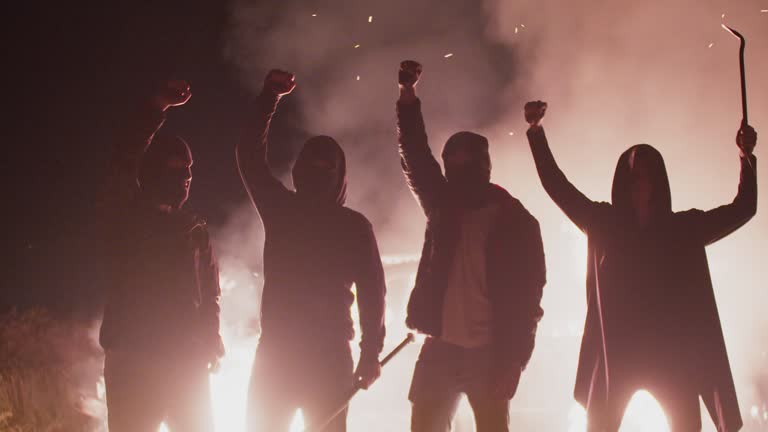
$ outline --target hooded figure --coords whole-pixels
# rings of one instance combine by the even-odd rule
[[[103,243],[101,253],[107,263],[105,274],[106,301],[99,339],[105,353],[104,369],[109,430],[115,432],[156,431],[163,421],[173,430],[208,432],[213,428],[209,389],[209,368],[213,368],[225,351],[219,332],[219,301],[220,291],[218,269],[205,221],[181,208],[188,197],[191,180],[192,157],[188,145],[181,138],[155,134],[165,120],[164,111],[177,99],[172,99],[165,104],[149,106],[126,122],[131,127],[117,141],[108,179],[99,204],[99,238]],[[181,95],[178,99],[184,103],[188,97]]]
[[[663,158],[657,150],[646,144],[633,146],[620,156],[614,176],[611,203],[591,202],[569,182],[554,160],[542,128],[534,125],[527,134],[541,182],[552,199],[588,237],[587,298],[588,307],[578,366],[575,391],[576,400],[587,407],[589,431],[613,432],[618,429],[625,408],[635,392],[641,389],[649,390],[662,405],[673,432],[700,431],[699,396],[703,399],[719,432],[738,431],[742,423],[704,248],[729,234],[747,222],[756,212],[756,180],[754,155],[741,159],[741,182],[733,203],[709,211],[693,210],[673,213],[668,178]]]
[[[385,332],[384,321],[385,282],[382,264],[371,224],[363,215],[345,207],[347,181],[345,155],[336,141],[326,136],[312,137],[304,145],[292,170],[295,191],[290,190],[272,175],[266,160],[269,125],[281,95],[288,93],[278,81],[288,73],[272,72],[266,80],[264,90],[258,97],[256,117],[247,126],[245,135],[237,148],[237,161],[242,179],[264,225],[264,286],[261,305],[261,334],[252,372],[249,408],[249,431],[287,432],[296,409],[302,407],[307,425],[316,424],[340,405],[355,380],[365,388],[378,376],[379,367],[378,358],[383,346]],[[355,374],[349,343],[354,334],[351,310],[356,294],[358,303],[361,331],[361,357]],[[345,431],[346,413],[330,424],[327,431]]]
[[[404,61],[400,74],[400,98],[397,103],[398,138],[402,169],[409,187],[419,203],[426,217],[425,237],[415,284],[408,301],[406,326],[427,335],[414,371],[409,396],[412,406],[411,428],[413,432],[449,431],[462,393],[466,395],[474,413],[478,432],[501,432],[509,430],[509,404],[516,391],[519,380],[532,355],[538,323],[543,314],[540,304],[546,279],[545,259],[538,221],[526,209],[523,204],[498,185],[491,183],[491,164],[488,140],[479,134],[463,131],[450,136],[442,151],[445,174],[430,150],[420,103],[413,87],[419,75]]]

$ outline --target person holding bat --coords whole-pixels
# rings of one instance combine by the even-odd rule
[[[192,156],[188,144],[181,138],[156,133],[165,120],[165,113],[171,107],[183,105],[191,98],[190,86],[184,81],[170,81],[137,107],[135,114],[126,123],[126,132],[117,138],[108,178],[97,206],[99,237],[107,260],[106,285],[106,301],[100,333],[100,342],[105,352],[104,370],[109,432],[156,432],[164,421],[172,431],[213,432],[210,404],[209,371],[214,370],[225,351],[219,332],[219,302],[220,292],[218,270],[205,221],[182,208],[188,199],[192,176]]]
[[[679,212],[672,211],[670,187],[662,154],[648,144],[633,145],[620,156],[615,172],[610,203],[593,202],[571,184],[556,163],[541,124],[547,105],[537,100],[525,105],[525,118],[530,125],[527,135],[542,185],[551,198],[588,237],[587,313],[575,386],[575,399],[586,407],[589,432],[617,432],[627,403],[637,390],[644,389],[653,394],[664,410],[672,432],[692,432],[701,430],[699,396],[703,399],[718,431],[738,431],[742,423],[709,271],[705,247],[725,237],[742,226],[755,215],[757,204],[756,159],[752,153],[758,136],[752,127],[743,123],[736,136],[741,168],[738,192],[733,202],[708,211],[694,210]]]
[[[509,430],[509,404],[517,389],[521,374],[532,354],[538,322],[543,314],[540,303],[545,282],[545,261],[539,224],[520,202],[499,186],[490,182],[491,166],[488,139],[472,132],[458,132],[449,138],[442,150],[445,174],[431,152],[415,87],[421,75],[422,67],[413,60],[401,63],[399,74],[400,97],[397,103],[398,135],[401,164],[406,180],[427,218],[426,235],[415,286],[409,299],[406,325],[428,336],[416,364],[409,396],[412,406],[411,430],[415,432],[449,432],[462,393],[466,394],[474,413],[478,432],[501,432]]]
[[[267,161],[269,126],[278,102],[296,87],[294,74],[272,69],[265,79],[263,89],[256,102],[255,111],[236,150],[237,163],[243,183],[263,223],[265,235],[264,254],[265,281],[261,305],[261,333],[253,367],[249,400],[248,430],[262,432],[288,432],[296,408],[303,408],[305,424],[313,425],[321,421],[341,404],[353,385],[367,389],[380,375],[379,357],[384,342],[385,282],[382,264],[371,223],[362,214],[345,207],[347,182],[345,154],[337,142],[329,136],[315,136],[305,143],[291,172],[296,191],[287,188],[272,174]],[[355,373],[349,342],[353,337],[353,322],[350,309],[355,299],[352,284],[355,284],[362,333],[360,358]],[[346,409],[323,430],[330,432],[346,431]]]

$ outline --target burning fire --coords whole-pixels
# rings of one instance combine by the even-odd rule
[[[620,431],[623,432],[669,432],[669,428],[666,417],[661,407],[654,397],[644,389],[636,393],[632,398],[625,412]],[[568,415],[569,421],[569,427],[568,432],[586,432],[587,428],[587,419],[585,410],[580,404],[574,403]]]

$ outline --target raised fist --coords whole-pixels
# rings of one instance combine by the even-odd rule
[[[283,96],[291,93],[296,86],[295,79],[295,75],[292,73],[277,69],[273,69],[266,76],[264,84],[264,90],[278,96]]]
[[[532,126],[538,126],[541,122],[545,114],[547,107],[547,103],[539,100],[535,101],[532,101],[525,104],[524,109],[525,120]]]
[[[153,102],[157,107],[163,111],[167,110],[170,107],[183,105],[191,98],[192,94],[189,83],[183,80],[170,80],[165,83],[156,93],[153,98]]]
[[[756,145],[757,135],[756,131],[749,124],[743,124],[737,133],[736,142],[737,146],[741,149],[742,155],[747,156],[751,155]]]
[[[400,66],[399,75],[399,85],[402,87],[408,87],[412,88],[416,85],[419,79],[422,72],[422,65],[415,61],[409,60],[401,62]]]

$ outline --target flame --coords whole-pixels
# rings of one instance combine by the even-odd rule
[[[661,407],[654,397],[644,389],[634,394],[628,405],[620,428],[620,432],[669,432],[669,426],[665,415]],[[584,409],[580,404],[575,403],[568,414],[569,424],[568,432],[587,432],[587,417]]]
[[[226,356],[222,360],[220,370],[210,377],[211,394],[215,431],[220,432],[245,432],[245,422],[247,407],[247,395],[253,358],[256,345],[256,340],[243,340],[232,337],[225,332],[223,336],[227,352]]]
[[[303,414],[301,409],[298,409],[295,414],[290,426],[290,432],[303,432],[305,429]]]

